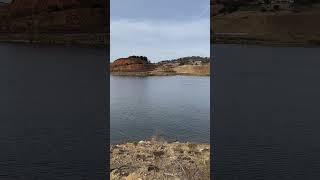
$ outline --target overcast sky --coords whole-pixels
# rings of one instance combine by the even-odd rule
[[[154,62],[162,60],[188,56],[210,56],[210,20],[209,4],[210,0],[163,0],[159,1],[151,0],[111,0],[111,61],[121,57],[126,57],[132,55],[141,55],[146,56]]]

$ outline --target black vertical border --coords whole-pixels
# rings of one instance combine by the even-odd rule
[[[105,69],[106,69],[106,94],[105,98],[106,100],[106,118],[107,116],[106,123],[107,130],[106,135],[106,159],[105,164],[106,178],[107,180],[110,179],[110,72],[109,68],[110,60],[110,0],[104,0],[105,2],[105,18],[107,22],[106,25],[108,27],[104,27],[106,28],[107,39],[106,52],[107,52],[106,63]]]
[[[212,24],[213,19],[212,12],[213,14],[214,2],[216,0],[210,0],[210,48],[210,62],[211,60],[210,67],[210,116],[210,167],[211,171],[210,172],[210,179],[215,179],[216,165],[216,160],[215,162],[216,156],[216,147],[214,137],[215,137],[214,124],[216,120],[214,110],[215,103],[214,105],[215,90],[214,81],[216,77],[215,70],[215,61],[214,57],[213,40],[213,22]]]

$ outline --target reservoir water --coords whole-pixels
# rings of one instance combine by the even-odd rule
[[[103,49],[60,47],[11,44],[0,44],[0,80],[1,84],[0,93],[0,180],[53,180],[105,179],[105,173],[107,125],[106,103],[108,103],[106,70],[107,52]]]
[[[110,76],[110,105],[111,127],[110,131],[111,135],[111,143],[120,143],[125,141],[142,140],[149,139],[154,135],[160,135],[169,140],[189,141],[199,143],[209,143],[210,139],[210,77],[184,76],[162,76],[140,77],[132,77]]]
[[[215,80],[208,77],[177,76],[163,77],[110,77],[111,144],[127,140],[139,140],[149,138],[158,131],[168,139],[177,139],[181,141],[209,142],[210,110],[210,84],[215,86],[211,132],[214,137],[214,158],[216,179],[288,179],[320,179],[320,173],[319,114],[320,98],[320,53],[319,48],[267,47],[231,45],[213,46],[213,52]],[[11,44],[0,44],[0,80],[2,84],[0,91],[0,180],[39,179],[101,179],[105,172],[104,166],[106,155],[104,140],[106,136],[107,118],[106,112],[107,86],[108,82],[105,72],[105,50],[96,49],[15,45]]]
[[[212,81],[215,88],[213,122],[211,131],[214,137],[214,147],[215,179],[220,180],[253,179],[280,180],[307,179],[320,179],[320,145],[319,141],[320,133],[320,116],[319,112],[320,102],[320,48],[284,47],[245,46],[237,45],[214,45],[212,49],[212,55],[215,62],[214,67],[215,77]]]

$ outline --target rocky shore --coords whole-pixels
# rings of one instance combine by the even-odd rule
[[[122,180],[167,179],[181,180],[185,179],[202,180],[210,180],[210,144],[203,144],[185,143],[177,142],[169,143],[163,140],[153,140],[147,141],[133,142],[115,145],[111,145],[110,154],[111,159],[110,170],[110,180]]]
[[[55,45],[72,46],[97,47],[107,47],[108,41],[108,35],[105,33],[90,34],[86,33],[81,33],[83,34],[46,34],[38,35],[35,37],[30,37],[23,35],[20,34],[16,35],[7,34],[3,35],[0,34],[0,42],[7,43],[12,43],[33,44]]]
[[[146,57],[140,56],[131,56],[127,58],[121,58],[116,60],[110,64],[110,71],[112,75],[133,76],[159,76],[182,75],[205,76],[210,76],[210,59],[206,58],[193,56],[194,57],[186,57],[178,59],[171,60],[167,60],[156,63],[151,63]]]

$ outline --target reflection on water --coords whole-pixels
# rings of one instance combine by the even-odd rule
[[[38,179],[42,180],[61,179],[73,180],[86,179],[102,179],[105,175],[105,144],[106,130],[105,99],[106,95],[105,60],[106,55],[105,50],[80,48],[34,46],[0,43],[0,80],[2,84],[0,91],[0,180],[33,180]]]

